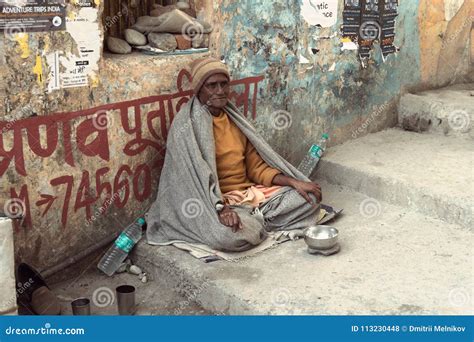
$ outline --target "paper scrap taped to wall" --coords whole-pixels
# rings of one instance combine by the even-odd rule
[[[90,6],[79,6],[82,8],[70,18],[66,18],[67,24],[67,31],[75,43],[75,48],[80,54],[61,51],[55,51],[46,55],[47,63],[49,67],[48,88],[49,92],[63,88],[68,88],[89,86],[89,78],[93,78],[98,71],[98,64],[102,47],[102,42],[98,21],[98,8]]]
[[[323,27],[329,27],[335,24],[337,20],[337,16],[338,0],[302,0],[301,13],[306,22],[310,25],[319,25]]]
[[[345,0],[344,7],[342,32],[344,38],[348,38],[358,45],[359,55],[362,61],[367,60],[375,42],[379,42],[384,60],[388,55],[397,51],[397,49],[394,45],[395,31],[395,20],[398,14],[398,0]]]

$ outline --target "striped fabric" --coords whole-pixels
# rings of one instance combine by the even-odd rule
[[[226,65],[220,61],[210,57],[195,60],[191,65],[192,86],[194,93],[197,94],[206,80],[211,76],[215,74],[224,74],[230,79],[229,72]]]

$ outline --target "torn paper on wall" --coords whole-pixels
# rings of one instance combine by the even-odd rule
[[[350,50],[356,50],[358,49],[358,45],[349,38],[342,38],[341,41],[341,51]]]
[[[329,27],[335,24],[337,20],[337,16],[338,0],[328,0],[324,1],[318,0],[302,0],[301,14],[306,22],[310,25],[319,25],[323,27]]]
[[[91,7],[82,7],[75,16],[67,19],[67,31],[75,41],[78,54],[69,53],[65,54],[57,51],[47,55],[46,59],[50,67],[48,91],[63,88],[80,87],[89,85],[89,77],[94,77],[98,69],[98,64],[100,57],[100,53],[102,46],[98,20],[98,9]]]
[[[55,52],[47,55],[46,58],[46,62],[50,68],[49,76],[48,91],[49,92],[60,89],[60,80],[59,69],[60,65],[59,58],[59,53],[60,52],[56,51]]]
[[[354,49],[357,45],[359,53],[359,56],[362,63],[370,58],[372,49],[375,43],[379,43],[384,61],[388,55],[398,51],[394,45],[396,22],[396,18],[398,15],[398,0],[345,0],[344,3],[342,34],[343,33],[342,50]]]
[[[299,56],[299,64],[309,64],[310,62],[305,56],[300,53]]]

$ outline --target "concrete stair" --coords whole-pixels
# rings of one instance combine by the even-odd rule
[[[206,264],[173,247],[154,247],[142,242],[135,248],[133,258],[154,278],[166,277],[167,283],[191,302],[197,302],[205,309],[218,314],[295,314],[342,315],[361,314],[376,315],[399,314],[473,314],[473,286],[474,264],[472,226],[473,168],[473,144],[468,134],[449,134],[445,135],[409,132],[393,128],[357,139],[329,149],[320,163],[314,179],[322,185],[324,203],[344,209],[344,214],[333,223],[340,231],[341,252],[329,257],[309,255],[303,240],[291,241],[248,259],[233,263],[221,261]]]
[[[472,314],[472,257],[472,234],[466,229],[424,216],[409,209],[391,205],[360,194],[350,189],[321,182],[325,195],[324,202],[343,207],[345,214],[333,224],[339,229],[341,249],[339,253],[329,257],[309,255],[303,240],[291,241],[240,262],[228,262],[220,261],[207,264],[173,247],[157,247],[141,242],[134,251],[134,260],[148,272],[153,279],[165,278],[182,296],[198,303],[205,309],[216,314],[301,314],[334,315],[373,314],[377,315],[404,314]]]
[[[399,118],[399,122],[404,129],[419,132],[427,131],[433,133],[447,135],[474,137],[474,84],[460,84],[436,90],[432,90],[414,94],[406,94],[402,96],[398,108]]]
[[[386,202],[415,210],[423,214],[472,229],[472,200],[474,191],[474,145],[472,139],[409,132],[394,128],[365,136],[345,143],[330,149],[321,161],[316,174],[316,179],[324,179],[333,184],[343,185],[367,195]]]

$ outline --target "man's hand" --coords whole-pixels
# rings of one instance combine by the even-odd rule
[[[231,227],[233,232],[237,232],[237,231],[242,229],[243,227],[240,218],[237,213],[228,206],[226,205],[220,212],[218,216],[219,216],[219,220],[221,224]]]
[[[293,179],[290,184],[298,193],[306,199],[306,201],[310,203],[311,205],[316,206],[316,203],[314,203],[308,193],[312,193],[320,203],[322,200],[322,194],[321,187],[318,183],[312,182],[307,182],[294,179]]]

